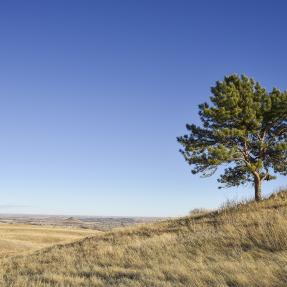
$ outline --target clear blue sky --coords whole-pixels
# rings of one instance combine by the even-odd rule
[[[275,86],[283,90],[287,89],[287,32],[286,1],[146,1],[70,1],[2,1],[0,5],[0,73],[0,212],[65,214],[170,216],[187,214],[190,209],[198,207],[216,207],[228,198],[233,199],[252,195],[252,187],[218,190],[215,177],[206,179],[191,175],[189,168],[179,153],[176,137],[185,133],[185,123],[198,122],[197,105],[210,97],[210,87],[225,75],[232,73],[244,73],[253,77],[269,89]],[[286,179],[280,179],[264,186],[266,193],[286,184]]]

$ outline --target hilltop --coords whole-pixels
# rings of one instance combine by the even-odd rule
[[[47,286],[69,286],[142,287],[219,286],[245,286],[287,286],[287,192],[281,192],[259,203],[251,202],[229,206],[213,212],[194,215],[182,218],[118,229],[107,232],[103,232],[76,242],[55,246],[40,250],[28,255],[19,256],[2,260],[0,268],[0,286]]]

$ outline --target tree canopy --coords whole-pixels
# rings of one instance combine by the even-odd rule
[[[203,125],[187,124],[186,126],[188,133],[177,138],[178,142],[184,147],[180,151],[190,166],[193,174],[201,173],[204,177],[213,175],[219,166],[224,165],[225,169],[217,181],[224,187],[232,187],[250,182],[254,184],[255,192],[255,200],[261,200],[261,186],[263,181],[275,179],[277,174],[287,175],[287,93],[274,88],[270,93],[253,79],[245,76],[231,75],[225,77],[223,81],[217,81],[215,86],[211,88],[212,95],[209,103],[199,104],[199,116]]]

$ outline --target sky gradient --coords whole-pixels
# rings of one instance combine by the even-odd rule
[[[211,86],[218,80],[231,73],[245,74],[253,77],[269,90],[274,86],[282,90],[287,90],[287,34],[286,1],[153,1],[62,1],[27,1],[2,1],[0,5],[0,185],[0,213],[26,213],[143,216],[171,216],[184,215],[194,208],[215,208],[228,199],[237,199],[253,195],[252,185],[240,188],[217,190],[216,177],[205,179],[193,175],[180,154],[176,137],[185,133],[185,123],[198,122],[197,105],[209,99]],[[286,184],[286,179],[281,177],[277,181],[263,185],[265,195]]]

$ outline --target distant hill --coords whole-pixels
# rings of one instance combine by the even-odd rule
[[[278,286],[287,286],[287,192],[282,192],[259,203],[249,202],[244,204],[230,205],[220,210],[208,213],[198,214],[178,219],[123,228],[99,234],[73,243],[46,248],[29,255],[14,257],[1,262],[0,267],[0,285],[18,287],[51,286],[138,287],[177,287],[190,286],[201,287],[211,286],[215,287]]]
[[[103,231],[107,231],[119,227],[128,226],[141,223],[147,223],[162,220],[162,218],[152,217],[119,217],[114,216],[109,217],[103,216],[69,216],[69,217],[61,215],[40,215],[10,214],[0,214],[0,223],[19,224],[37,225],[44,226],[67,227],[79,228],[99,230]]]
[[[84,223],[80,220],[76,218],[72,217],[69,217],[63,220],[64,224],[68,224],[69,226],[69,224],[74,225],[82,224]]]

